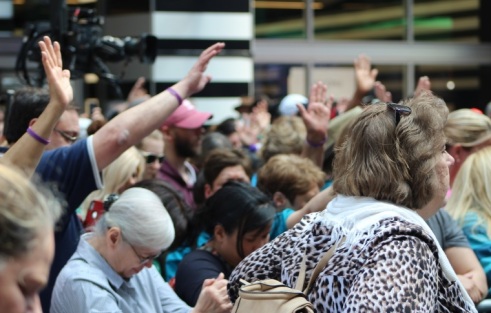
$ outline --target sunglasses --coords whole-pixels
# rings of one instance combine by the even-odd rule
[[[147,164],[151,164],[158,160],[158,163],[162,163],[164,159],[164,156],[154,155],[156,154],[150,154],[143,151],[141,151],[142,154],[145,159],[145,160]]]
[[[63,131],[56,128],[55,127],[54,131],[58,132],[64,139],[71,143],[74,143],[78,138],[78,134],[76,133]]]
[[[412,111],[410,107],[403,105],[398,104],[390,102],[387,103],[388,108],[389,108],[394,111],[395,115],[395,127],[396,125],[396,128],[399,123],[401,116],[402,115],[406,116],[411,114]]]

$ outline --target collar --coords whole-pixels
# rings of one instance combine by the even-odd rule
[[[117,289],[119,289],[125,284],[131,288],[131,285],[129,279],[128,281],[124,279],[117,273],[114,270],[109,264],[102,256],[87,240],[95,235],[89,233],[82,235],[77,251],[71,259],[81,259],[93,266],[100,269],[105,275],[108,281],[111,285]]]
[[[191,164],[187,161],[184,162],[184,166],[189,175],[190,179],[191,177],[192,184],[188,184],[187,181],[186,183],[178,171],[165,159],[164,159],[159,170],[160,174],[164,176],[170,177],[179,183],[180,185],[185,186],[189,188],[192,188],[197,179],[196,170],[192,164]]]

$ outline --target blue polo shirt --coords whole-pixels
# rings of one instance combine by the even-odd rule
[[[83,228],[75,210],[92,191],[103,188],[101,176],[98,170],[92,143],[92,136],[85,139],[81,139],[71,146],[51,150],[44,153],[36,170],[36,172],[43,181],[54,186],[60,193],[60,198],[65,201],[63,215],[56,227],[55,236],[55,254],[51,270],[48,284],[44,290],[40,294],[43,312],[50,312],[51,297],[54,284],[59,273],[76,250],[80,237],[83,232]]]

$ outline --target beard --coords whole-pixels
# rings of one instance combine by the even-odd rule
[[[176,134],[174,141],[175,150],[177,155],[184,158],[190,158],[197,157],[199,154],[198,148],[193,147],[192,143],[186,138],[181,137]]]

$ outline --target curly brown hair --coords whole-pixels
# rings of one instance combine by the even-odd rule
[[[402,104],[411,108],[411,114],[402,117],[396,127],[395,112],[385,104],[367,106],[351,128],[346,141],[337,149],[334,164],[334,182],[333,187],[335,192],[344,195],[370,197],[414,209],[421,209],[429,202],[438,186],[438,181],[435,168],[439,155],[445,145],[445,136],[443,131],[448,115],[448,108],[443,100],[429,93],[424,93],[418,97],[407,100]]]

